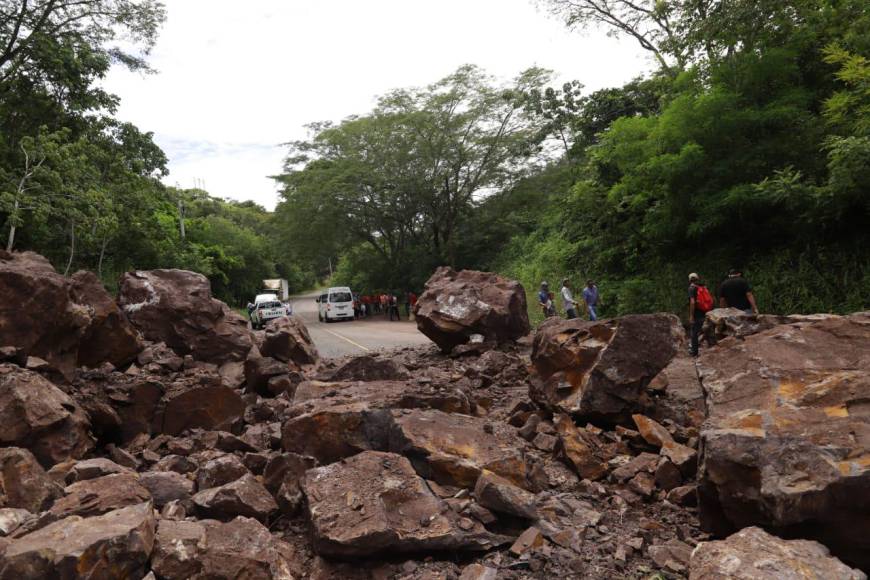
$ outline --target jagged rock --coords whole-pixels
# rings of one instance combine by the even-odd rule
[[[23,525],[33,520],[36,516],[27,510],[18,508],[0,508],[0,538],[9,536]],[[2,552],[2,545],[0,545],[0,552]]]
[[[657,468],[659,461],[659,456],[649,453],[642,453],[637,456],[632,458],[626,463],[618,467],[611,472],[610,478],[617,482],[623,482],[633,478],[639,473],[643,472],[650,473],[654,473]]]
[[[648,389],[653,393],[654,399],[649,415],[658,422],[669,420],[677,424],[696,429],[700,428],[706,416],[704,394],[695,364],[695,359],[684,354],[678,354],[649,384]]]
[[[155,521],[152,508],[148,502],[109,512],[104,515],[84,519],[77,516],[71,516],[9,542],[0,556],[0,579],[46,578],[100,578],[115,579],[140,578],[144,575],[154,543]]]
[[[252,518],[238,517],[226,523],[209,520],[199,521],[173,521],[164,519],[159,522],[151,565],[160,578],[166,580],[186,580],[190,578],[206,578],[214,580],[264,580],[302,578],[305,572],[292,546],[272,535],[267,528]]]
[[[282,511],[290,514],[295,513],[302,503],[303,497],[301,489],[301,483],[307,471],[315,466],[316,462],[313,457],[306,457],[293,453],[285,453],[273,457],[266,466],[263,473],[263,482],[265,487],[275,496]]]
[[[163,471],[161,472],[148,472],[140,474],[140,483],[150,493],[156,508],[160,508],[172,501],[182,501],[190,499],[194,492],[194,483],[189,479],[183,475],[172,471]]]
[[[606,463],[610,458],[609,454],[604,451],[600,442],[595,434],[576,426],[568,415],[560,415],[555,418],[558,437],[556,448],[556,454],[572,467],[582,479],[596,480],[607,474],[607,467]]]
[[[340,557],[367,556],[382,552],[391,553],[449,550],[484,551],[504,543],[506,539],[486,531],[480,523],[460,517],[435,496],[404,457],[390,453],[366,451],[340,462],[310,470],[304,479],[303,490],[307,498],[313,532],[314,547],[320,555]]]
[[[498,570],[490,567],[475,563],[469,565],[464,568],[458,580],[496,580],[497,578]]]
[[[228,520],[238,516],[252,517],[259,520],[264,520],[273,512],[277,510],[278,506],[273,498],[261,483],[252,474],[248,473],[238,479],[226,484],[201,491],[196,494],[192,498],[198,513],[203,517]]]
[[[226,454],[207,461],[198,468],[196,475],[197,489],[201,491],[214,487],[217,487],[234,481],[249,473],[249,471],[239,458],[231,454]]]
[[[245,318],[234,312],[222,302],[213,298],[208,279],[200,274],[182,270],[130,271],[121,277],[119,292],[119,303],[133,325],[140,330],[146,339],[156,342],[163,342],[180,355],[191,354],[195,360],[223,364],[228,361],[244,361],[253,343]]]
[[[701,525],[721,536],[734,529],[756,525],[822,541],[835,554],[862,567],[870,567],[870,417],[868,402],[870,393],[870,314],[860,314],[847,317],[829,317],[816,321],[783,325],[707,351],[701,359],[701,376],[710,400],[710,414],[702,431],[699,489]]]
[[[693,507],[697,505],[697,485],[692,484],[688,485],[680,486],[669,491],[667,495],[667,500],[676,505],[687,507]]]
[[[274,393],[269,390],[269,380],[278,376],[285,375],[291,370],[286,363],[270,357],[263,357],[249,356],[244,365],[246,384],[246,392],[258,394],[262,396],[274,396],[281,393]]]
[[[692,547],[681,541],[676,539],[672,539],[662,544],[651,545],[647,551],[651,558],[656,564],[660,568],[669,570],[673,572],[684,572],[688,568],[692,552]]]
[[[108,459],[102,458],[96,458],[92,459],[77,461],[66,474],[65,481],[68,484],[113,474],[126,473],[132,472],[132,470],[122,466]]]
[[[88,419],[71,397],[39,375],[14,365],[2,364],[0,368],[0,444],[27,448],[33,453],[43,466],[47,467],[70,458],[80,458],[93,447],[94,442],[88,432],[89,426]]]
[[[528,519],[535,519],[537,515],[535,504],[536,499],[533,494],[514,485],[505,479],[485,469],[476,482],[474,494],[479,504],[495,512],[504,513]]]
[[[264,450],[276,449],[280,448],[281,442],[281,422],[271,422],[269,423],[262,423],[251,425],[247,428],[241,438],[254,447]]]
[[[292,363],[299,367],[305,367],[316,365],[319,359],[318,353],[303,321],[294,315],[271,320],[267,323],[264,338],[260,348],[261,354],[265,357],[271,357],[286,363]]]
[[[0,508],[20,508],[34,513],[38,513],[49,508],[56,498],[63,496],[63,489],[48,476],[31,452],[25,449],[11,447],[0,449]]]
[[[308,381],[299,385],[294,396],[293,417],[285,422],[282,429],[282,443],[284,450],[314,457],[321,463],[329,463],[364,450],[386,450],[388,444],[387,440],[390,421],[389,408],[431,408],[460,413],[471,412],[471,405],[467,397],[457,389],[439,389],[427,386],[391,381],[380,381],[357,383],[327,383]]]
[[[518,437],[511,428],[503,424],[494,425],[482,419],[458,414],[450,414],[435,410],[392,411],[392,424],[389,435],[389,450],[409,456],[418,474],[442,484],[473,488],[484,468],[525,489],[530,485],[527,480],[528,468],[523,452],[525,441]]]
[[[440,347],[443,352],[448,352],[455,347],[470,340],[471,335],[478,334],[486,340],[500,343],[515,340],[529,333],[530,329],[526,304],[525,291],[520,283],[491,273],[468,270],[457,272],[447,267],[439,267],[427,282],[424,293],[420,296],[414,311],[418,329]]]
[[[32,252],[7,252],[0,250],[0,303],[10,307],[0,309],[0,347],[11,346],[18,348],[25,354],[45,359],[68,379],[72,377],[76,364],[97,365],[105,360],[119,366],[131,360],[141,348],[138,338],[122,314],[118,311],[106,290],[92,274],[79,273],[71,280],[57,273],[46,258]]]
[[[643,415],[635,414],[632,417],[643,439],[652,446],[660,448],[660,454],[667,458],[686,476],[693,476],[697,468],[697,452],[693,449],[676,442],[668,430],[657,422]]]
[[[516,557],[520,557],[530,551],[540,548],[543,544],[544,538],[540,530],[536,527],[530,527],[523,532],[515,541],[508,551]]]
[[[103,440],[114,440],[126,444],[142,433],[151,434],[154,416],[165,390],[163,382],[156,377],[132,377],[113,374],[103,380],[97,380],[80,378],[74,383],[73,398],[90,414],[94,432]]]
[[[530,395],[533,400],[551,410],[575,415],[590,419],[609,421],[625,420],[630,413],[643,409],[647,404],[645,390],[650,381],[663,370],[683,347],[684,332],[677,317],[669,314],[651,314],[647,315],[632,315],[610,320],[596,321],[550,319],[539,327],[533,343],[532,358],[537,374],[530,386]]]
[[[177,381],[169,386],[154,419],[154,431],[170,435],[178,435],[189,429],[225,430],[244,414],[245,404],[238,392],[224,385],[218,375],[207,373],[198,373],[183,381]]]
[[[71,278],[71,296],[75,303],[82,305],[87,309],[90,321],[80,340],[77,356],[77,364],[81,366],[96,367],[106,361],[117,367],[131,362],[143,348],[143,343],[138,333],[103,286],[99,279],[92,271],[78,271]]]
[[[826,314],[802,315],[770,315],[766,314],[758,315],[749,314],[734,308],[716,308],[706,314],[702,329],[702,333],[708,344],[712,346],[727,338],[741,340],[751,335],[768,330],[782,324],[792,324],[802,322],[809,322],[832,318],[837,316]]]
[[[64,518],[74,515],[85,517],[101,515],[113,510],[150,501],[151,496],[148,490],[140,483],[138,475],[134,473],[119,473],[73,483],[64,489],[66,495],[55,502],[50,511],[55,518]]]
[[[798,580],[810,578],[823,579],[866,580],[867,576],[863,572],[849,567],[831,555],[825,546],[814,541],[800,540],[783,540],[756,527],[748,527],[724,540],[700,543],[691,554],[689,580]]]
[[[329,381],[403,381],[410,378],[410,373],[403,366],[388,358],[378,358],[374,356],[367,355],[353,358],[337,369],[329,375]]]

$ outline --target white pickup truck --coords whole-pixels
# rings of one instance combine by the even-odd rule
[[[290,315],[290,309],[277,298],[276,294],[262,294],[256,296],[254,303],[248,305],[248,309],[251,322],[252,328],[257,329],[265,328],[266,323],[270,320]]]

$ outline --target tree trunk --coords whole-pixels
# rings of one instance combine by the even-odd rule
[[[19,207],[19,202],[17,197],[14,202],[14,206],[10,222],[10,228],[7,241],[6,250],[7,252],[11,252],[13,248],[16,231],[16,227],[15,222],[17,220],[17,216]]]
[[[106,249],[108,242],[108,236],[105,236],[102,243],[100,255],[98,265],[98,275],[102,280],[102,267]]]
[[[71,242],[69,259],[63,276],[68,276],[74,259],[75,251],[75,244],[76,240],[75,233],[75,223],[74,219],[71,223],[71,227],[70,231],[71,237]]]

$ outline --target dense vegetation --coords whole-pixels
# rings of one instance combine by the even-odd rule
[[[312,123],[309,138],[292,144],[279,181],[282,199],[273,214],[252,203],[218,200],[201,191],[162,186],[168,160],[149,134],[114,118],[118,100],[98,85],[113,64],[148,71],[147,57],[165,14],[156,0],[0,0],[0,229],[5,248],[39,250],[62,271],[92,268],[111,286],[121,272],[132,268],[183,267],[206,273],[220,298],[239,305],[248,300],[264,277],[285,276],[297,290],[335,271],[333,279],[362,291],[419,289],[434,267],[442,264],[498,271],[521,279],[531,293],[541,280],[597,278],[609,314],[683,308],[687,272],[697,271],[714,283],[733,265],[745,269],[765,311],[850,311],[870,306],[870,14],[864,0],[675,0],[540,0],[540,5],[572,27],[601,27],[634,40],[652,55],[657,69],[623,86],[587,93],[578,81],[554,87],[549,71],[533,68],[504,83],[469,65],[424,88],[396,90],[382,96],[372,111],[337,122]]]
[[[83,268],[96,270],[111,287],[121,272],[134,268],[178,267],[196,270],[209,276],[217,294],[231,303],[244,303],[257,290],[263,278],[282,274],[302,286],[308,283],[272,241],[270,214],[254,204],[220,201],[200,191],[164,187],[158,180],[167,174],[167,159],[150,135],[113,117],[119,100],[99,87],[98,82],[114,64],[147,71],[146,57],[165,15],[161,4],[152,0],[64,0],[42,1],[0,0],[0,224],[4,249],[35,250],[49,257],[61,273]]]
[[[598,279],[608,314],[682,308],[687,273],[695,270],[715,283],[732,266],[743,268],[755,286],[764,311],[845,311],[866,308],[870,299],[870,107],[870,14],[860,0],[643,2],[550,0],[542,3],[570,26],[603,26],[636,39],[660,64],[658,71],[620,87],[584,95],[577,82],[551,89],[546,71],[530,70],[501,87],[472,66],[424,89],[396,91],[383,97],[373,112],[337,123],[312,125],[312,139],[295,145],[282,177],[284,201],[276,211],[285,236],[304,251],[311,267],[322,267],[328,256],[340,256],[337,279],[357,287],[419,287],[436,263],[495,270],[520,278],[532,292],[540,280]]]

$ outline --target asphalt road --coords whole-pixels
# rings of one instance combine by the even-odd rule
[[[327,358],[333,358],[348,355],[358,355],[373,351],[412,345],[431,344],[430,340],[418,331],[415,324],[404,319],[400,322],[390,321],[382,315],[375,315],[368,319],[326,323],[318,321],[316,297],[320,292],[312,292],[308,294],[291,297],[294,315],[299,316],[303,319],[321,356]],[[404,305],[400,305],[400,310],[404,316]]]

